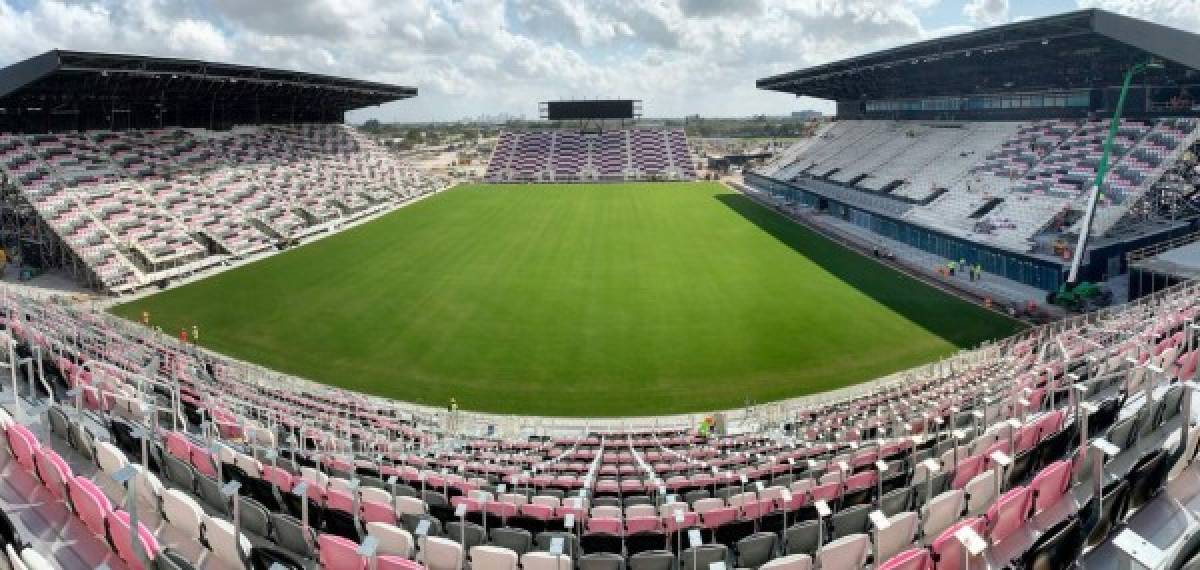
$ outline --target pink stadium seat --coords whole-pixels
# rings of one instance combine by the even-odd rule
[[[774,511],[774,502],[769,499],[762,499],[760,500],[753,500],[746,503],[741,506],[741,518],[754,519],[759,518]]]
[[[659,525],[659,521],[657,517],[634,517],[626,519],[626,529],[628,533],[633,533],[658,530]]]
[[[706,512],[701,515],[702,527],[711,529],[736,519],[738,513],[736,507],[725,507],[721,508],[715,509]]]
[[[987,459],[986,455],[982,454],[961,459],[957,464],[951,484],[951,487],[955,489],[961,489],[970,481],[983,470]]]
[[[863,471],[865,472],[855,474],[845,479],[845,491],[851,491],[872,487],[875,483],[876,473],[873,471]]]
[[[971,527],[979,536],[984,536],[986,524],[984,517],[976,517],[964,519],[952,525],[935,538],[931,545],[931,549],[937,561],[936,566],[937,570],[966,570],[962,564],[964,551],[961,544],[954,534],[964,527]]]
[[[896,555],[883,563],[878,570],[934,570],[933,562],[928,550],[920,548],[907,550]]]
[[[131,569],[140,570],[144,568],[133,546],[131,533],[129,513],[121,510],[108,514],[107,523],[109,535],[119,556]],[[139,522],[138,534],[142,547],[142,554],[150,560],[155,558],[160,548],[154,534],[143,524]]]
[[[1061,430],[1064,419],[1064,414],[1062,410],[1054,410],[1038,418],[1036,424],[1039,428],[1039,439],[1043,439]]]
[[[166,451],[177,458],[187,461],[191,460],[191,449],[192,445],[184,435],[177,432],[167,432],[165,436]]]
[[[664,515],[661,519],[665,530],[672,533],[682,529],[698,526],[700,518],[697,513],[688,511],[683,513],[683,520],[682,524],[676,522],[676,517],[672,514]]]
[[[379,556],[376,558],[375,565],[376,570],[424,570],[425,566],[415,561],[403,557],[387,555],[388,556]]]
[[[622,519],[602,517],[592,517],[587,520],[587,531],[594,533],[603,533],[616,535],[620,535],[622,530]]]
[[[343,512],[352,513],[354,509],[353,499],[350,494],[344,491],[335,489],[331,489],[326,492],[326,508],[343,511]]]
[[[67,482],[74,478],[71,469],[58,453],[47,447],[38,450],[35,460],[37,465],[37,473],[55,500],[65,500],[67,496]]]
[[[278,487],[281,493],[287,493],[291,491],[294,486],[294,476],[283,469],[275,466],[267,465],[263,465],[263,479]]]
[[[363,523],[380,522],[396,525],[397,516],[392,505],[368,500],[363,500],[361,506]]]
[[[324,570],[366,570],[367,560],[358,553],[358,545],[350,540],[330,534],[321,534],[318,538],[319,561]]]
[[[1030,518],[1032,493],[1027,487],[1017,487],[1005,493],[990,507],[986,515],[988,535],[994,545],[1001,542],[1018,529]]]
[[[214,463],[210,451],[198,446],[192,445],[190,452],[190,461],[198,473],[207,477],[214,479],[218,478],[218,473]]]
[[[15,423],[7,428],[6,433],[10,450],[20,466],[27,471],[33,471],[35,467],[35,456],[40,446],[36,437],[28,428],[21,424]]]
[[[1031,490],[1033,501],[1033,510],[1035,514],[1043,512],[1064,498],[1069,487],[1071,478],[1071,462],[1066,460],[1059,460],[1047,466],[1035,475],[1029,486]]]
[[[808,490],[813,502],[820,500],[831,502],[841,496],[842,484],[836,480],[828,483],[824,483],[816,486]]]
[[[92,533],[98,536],[104,536],[106,529],[106,519],[112,511],[112,506],[106,495],[90,480],[81,476],[77,476],[68,481],[68,494],[73,509],[84,524]]]
[[[477,512],[482,510],[482,504],[479,500],[473,499],[463,496],[456,496],[451,499],[451,506],[457,509],[459,505],[466,505],[466,512]]]

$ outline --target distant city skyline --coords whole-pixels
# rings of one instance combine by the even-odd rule
[[[657,117],[786,115],[809,108],[832,114],[831,102],[755,90],[754,79],[893,46],[997,24],[1094,6],[1188,30],[1200,30],[1200,0],[403,0],[255,0],[0,0],[0,65],[7,65],[50,49],[76,49],[184,57],[323,73],[418,87],[418,98],[350,113],[351,123],[374,118],[386,122],[448,121],[481,116],[537,116],[537,102],[557,98],[628,97],[644,100],[644,114]]]

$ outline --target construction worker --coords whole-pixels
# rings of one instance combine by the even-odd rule
[[[192,327],[192,341],[194,342],[198,342],[200,337],[199,332],[198,326],[194,324]]]
[[[186,328],[181,328],[179,336],[181,342],[185,344],[189,342],[188,332]]]
[[[148,311],[144,310],[141,314],[141,321],[144,326],[149,326],[150,320],[150,315]]]
[[[3,279],[6,275],[6,268],[8,260],[7,253],[3,248],[0,248],[0,279]]]

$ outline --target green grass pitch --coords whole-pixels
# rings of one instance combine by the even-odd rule
[[[466,410],[562,416],[642,415],[720,409],[829,390],[885,375],[1017,330],[1017,323],[945,294],[859,256],[715,183],[466,186],[450,190],[348,231],[235,270],[115,308],[117,314],[136,320],[145,309],[166,332],[198,324],[203,346],[323,383],[420,403],[443,406],[454,396]]]

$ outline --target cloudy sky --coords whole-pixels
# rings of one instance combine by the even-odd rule
[[[55,48],[108,51],[197,58],[341,75],[419,87],[418,99],[355,112],[350,120],[441,120],[500,113],[537,115],[537,100],[591,96],[640,98],[649,116],[781,114],[805,108],[832,109],[829,103],[754,90],[754,79],[911,41],[1004,22],[1096,6],[1189,30],[1200,30],[1200,0],[189,0],[0,0],[0,66]]]

